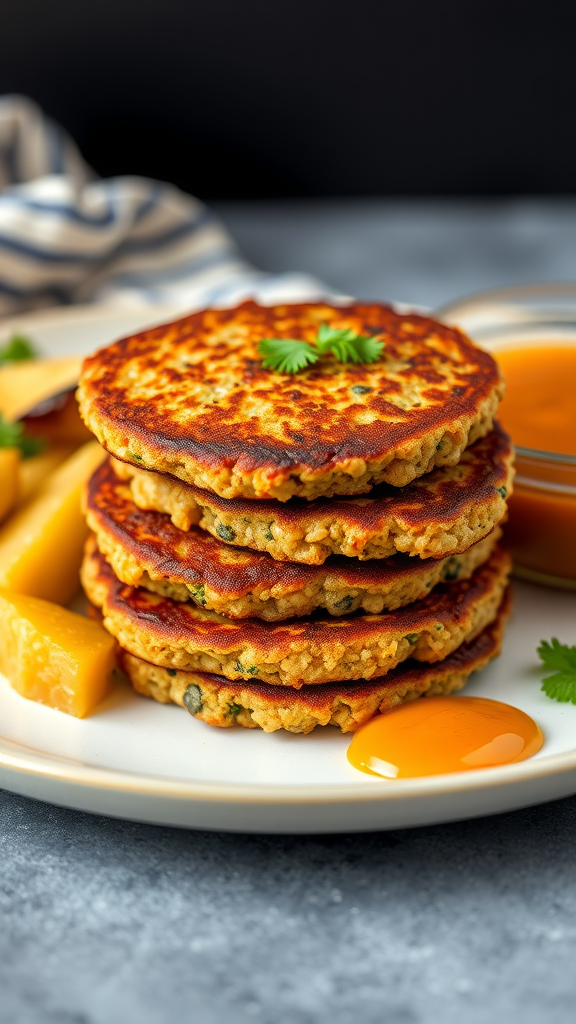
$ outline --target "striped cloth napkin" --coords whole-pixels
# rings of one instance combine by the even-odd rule
[[[100,180],[84,161],[73,141],[63,129],[45,117],[36,104],[23,96],[0,97],[0,316],[49,305],[96,302],[136,307],[154,303],[169,303],[183,310],[210,305],[229,306],[250,295],[264,302],[304,300],[329,294],[329,288],[306,274],[267,275],[245,261],[218,218],[201,202],[171,185],[134,176]]]

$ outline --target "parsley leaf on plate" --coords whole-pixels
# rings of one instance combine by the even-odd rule
[[[362,364],[375,362],[380,356],[385,343],[375,338],[356,334],[351,328],[339,329],[333,328],[326,323],[321,323],[314,344],[302,340],[290,339],[268,338],[261,340],[259,347],[260,354],[264,356],[263,367],[282,373],[296,374],[306,366],[314,363],[324,355],[331,354],[341,363],[352,362]]]
[[[14,334],[9,339],[0,349],[0,366],[5,363],[27,360],[36,358],[37,353],[31,341],[22,335]]]
[[[42,439],[28,436],[25,435],[24,428],[21,423],[11,423],[5,420],[0,413],[0,449],[10,447],[19,449],[23,458],[28,458],[39,453],[45,447],[45,443]]]
[[[550,674],[545,677],[541,688],[549,698],[562,702],[570,702],[576,705],[576,645],[570,646],[559,642],[555,637],[550,642],[543,640],[537,650],[544,667]]]

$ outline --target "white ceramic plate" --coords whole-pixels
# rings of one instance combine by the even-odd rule
[[[536,647],[540,639],[556,636],[563,642],[576,642],[576,594],[516,583],[516,601],[502,656],[483,672],[475,675],[465,692],[493,697],[522,708],[537,720],[545,734],[543,751],[528,761],[512,766],[422,779],[386,781],[357,772],[347,762],[346,751],[350,738],[329,727],[305,737],[281,733],[266,735],[259,730],[213,729],[174,706],[157,705],[121,687],[88,719],[79,721],[23,699],[0,676],[0,785],[15,792],[91,812],[175,826],[263,832],[331,832],[395,828],[439,822],[509,810],[576,792],[576,707],[552,702],[541,692]],[[171,318],[171,310],[72,309],[33,314],[0,326],[0,340],[15,327],[30,334],[45,354],[83,353],[150,322]]]

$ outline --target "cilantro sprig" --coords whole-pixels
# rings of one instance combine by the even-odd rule
[[[259,352],[264,358],[262,364],[264,368],[273,370],[280,373],[295,374],[307,366],[316,362],[320,357],[320,352],[315,350],[308,342],[294,339],[279,339],[267,338],[260,341]]]
[[[266,368],[281,373],[296,374],[309,365],[313,364],[330,353],[338,362],[364,364],[372,363],[379,359],[385,343],[373,337],[358,334],[350,328],[338,329],[330,327],[327,323],[321,323],[313,344],[303,340],[280,338],[264,338],[259,345],[259,353],[264,357],[262,365]]]
[[[28,458],[40,452],[45,446],[45,442],[41,439],[26,435],[22,424],[9,422],[0,414],[0,448],[18,448],[23,458]],[[32,342],[23,335],[13,334],[0,349],[0,368],[8,364],[37,358],[37,352]]]
[[[545,692],[547,696],[560,702],[570,702],[576,705],[576,645],[569,646],[560,642],[555,638],[550,641],[542,641],[537,651],[545,669],[549,674],[544,677],[541,689]]]
[[[0,413],[0,449],[5,448],[18,448],[23,458],[25,459],[37,454],[45,447],[45,443],[42,439],[26,435],[22,423],[13,423],[6,421]]]
[[[22,335],[14,334],[9,339],[0,349],[0,366],[6,363],[28,360],[38,357],[34,346],[30,340]]]

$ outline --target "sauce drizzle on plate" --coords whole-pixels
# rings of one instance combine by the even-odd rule
[[[530,757],[540,749],[544,741],[542,733],[536,722],[518,708],[489,698],[440,696],[409,701],[392,711],[373,718],[356,732],[347,751],[348,762],[361,771],[387,779],[418,777],[466,771],[518,762]]]

